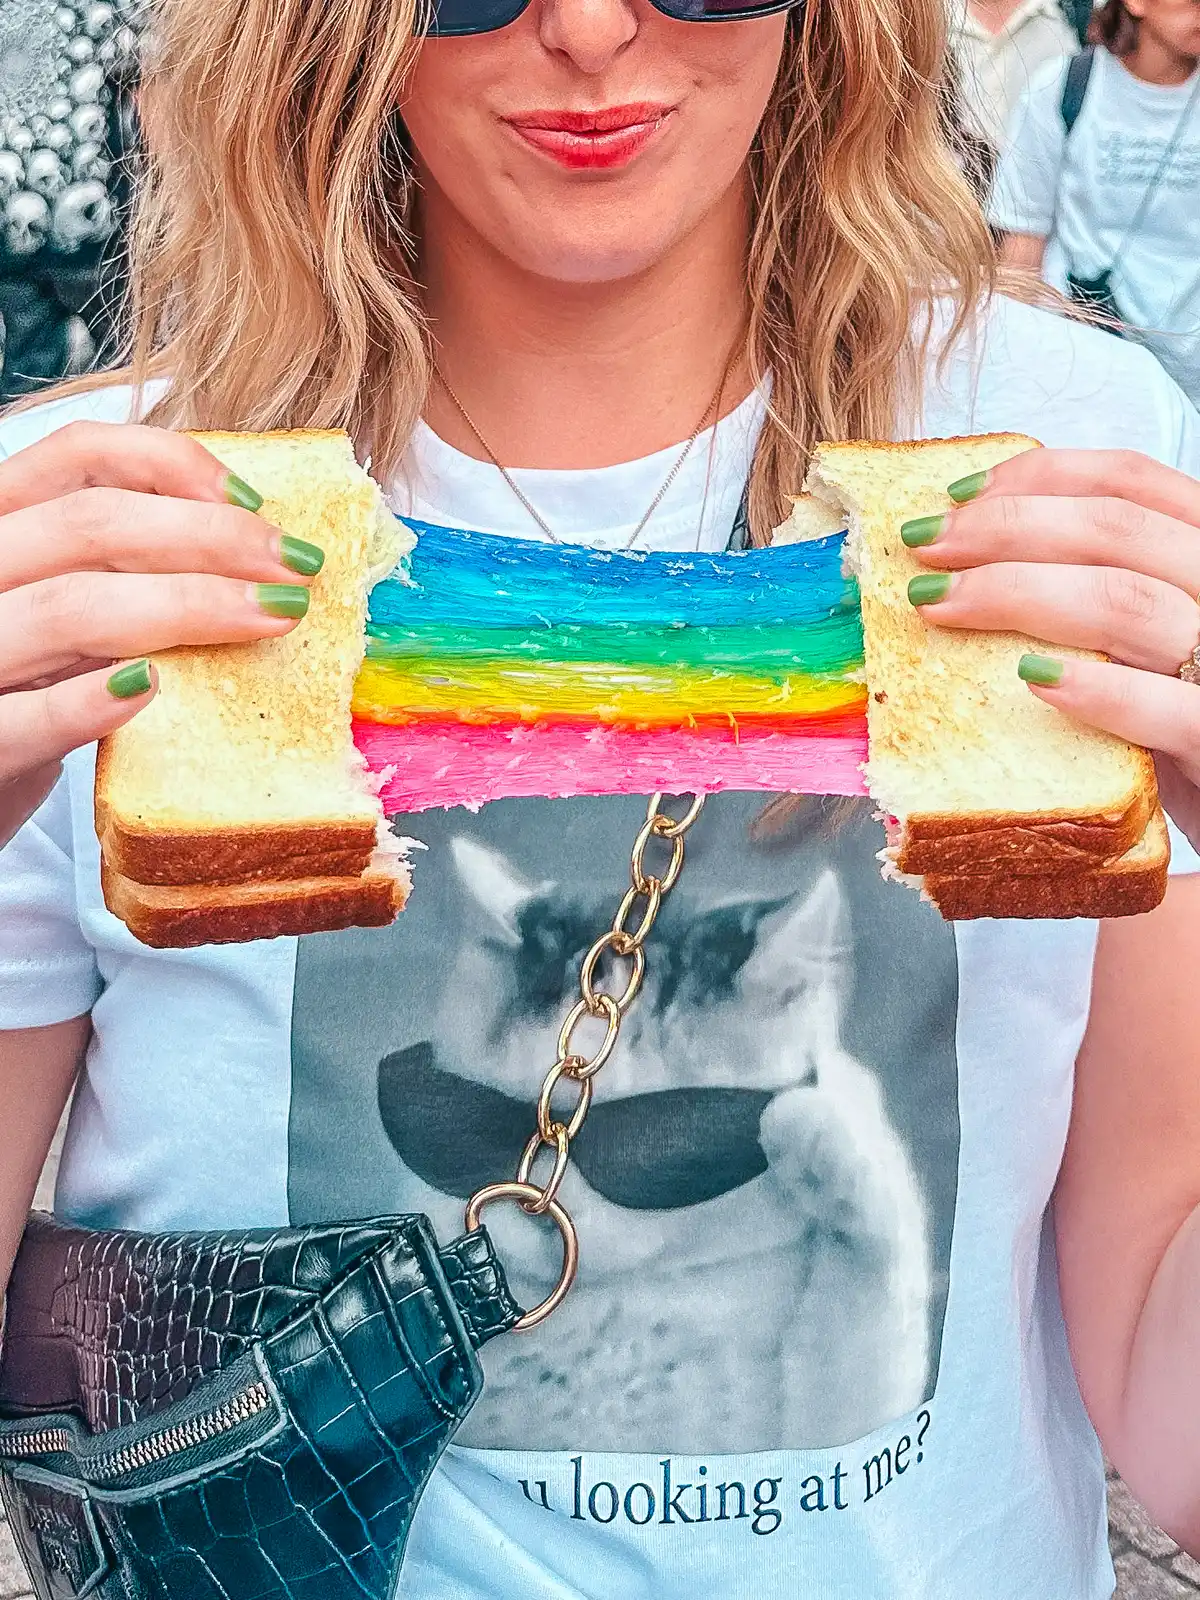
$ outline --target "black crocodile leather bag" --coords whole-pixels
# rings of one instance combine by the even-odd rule
[[[478,1346],[521,1317],[482,1225],[440,1249],[425,1218],[413,1215],[343,1225],[248,1232],[154,1234],[80,1229],[35,1214],[29,1223],[10,1285],[0,1372],[0,1486],[14,1535],[41,1600],[371,1600],[392,1594],[415,1507],[437,1461],[481,1390]]]

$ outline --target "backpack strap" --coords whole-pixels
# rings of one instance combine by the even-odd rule
[[[1066,75],[1060,105],[1060,114],[1068,138],[1080,115],[1095,60],[1095,46],[1087,46],[1071,58]]]
[[[1067,22],[1076,35],[1081,48],[1086,47],[1088,31],[1093,11],[1093,0],[1060,0],[1060,7]]]

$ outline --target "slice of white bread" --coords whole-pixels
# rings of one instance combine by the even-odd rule
[[[141,884],[110,869],[102,855],[101,880],[106,905],[142,943],[155,948],[180,948],[333,931],[356,926],[371,927],[389,925],[403,908],[407,895],[407,871],[398,873],[394,857],[382,857],[357,876],[329,875],[250,883],[170,886]]]
[[[1162,810],[1156,807],[1139,842],[1117,861],[1103,865],[1082,867],[1069,872],[1032,875],[956,873],[925,873],[918,881],[923,892],[949,921],[987,917],[1011,919],[1102,918],[1132,915],[1152,910],[1161,903],[1166,891],[1170,851],[1167,829]]]
[[[1166,837],[1158,807],[1153,762],[1145,751],[1069,720],[1029,692],[1015,672],[1020,655],[1039,643],[1022,635],[945,630],[907,600],[908,579],[925,568],[900,540],[899,526],[909,518],[951,510],[947,484],[1037,445],[1019,434],[901,444],[818,445],[807,488],[774,538],[783,544],[849,529],[848,558],[861,586],[868,701],[868,788],[889,819],[889,858],[895,875],[918,880],[948,916],[1096,916],[1148,909],[1165,891]],[[961,888],[952,887],[963,876],[988,880]],[[1093,655],[1053,645],[1056,655]]]
[[[285,903],[292,933],[343,925],[353,905],[377,922],[386,901],[395,916],[408,892],[403,848],[388,835],[371,776],[352,742],[350,698],[363,653],[367,591],[413,540],[387,510],[378,487],[356,461],[348,435],[336,431],[258,435],[195,434],[211,453],[263,493],[262,519],[326,551],[306,616],[288,635],[251,644],[167,650],[154,656],[161,688],[143,712],[100,745],[94,801],[111,908],[150,943],[177,943],[170,930],[208,931],[188,943],[271,936],[243,930],[212,894],[215,885],[259,885],[241,925],[280,932]],[[150,888],[194,886],[194,916],[184,918],[181,896],[154,897]],[[273,897],[282,907],[273,919],[266,908]],[[345,879],[335,896],[328,885]]]

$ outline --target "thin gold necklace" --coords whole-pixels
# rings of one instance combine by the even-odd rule
[[[548,539],[556,543],[562,542],[505,467],[459,398],[435,359],[432,369],[434,375],[474,436],[517,499]],[[625,548],[632,547],[663,500],[685,463],[709,420],[718,409],[723,392],[736,358],[737,346],[726,363],[717,387],[698,423],[646,511],[625,543]],[[706,482],[705,508],[707,504],[707,486]],[[702,507],[701,524],[705,512]]]

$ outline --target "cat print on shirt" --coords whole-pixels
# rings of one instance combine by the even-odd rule
[[[537,1404],[542,1447],[621,1450],[641,1431],[694,1453],[719,1450],[733,1437],[752,1449],[840,1442],[865,1433],[879,1415],[899,1415],[921,1404],[927,1374],[930,1267],[924,1204],[871,1074],[839,1040],[848,932],[838,877],[827,870],[806,895],[718,904],[651,950],[645,987],[624,1021],[617,1049],[596,1082],[596,1097],[560,1196],[587,1244],[579,1284],[542,1338],[500,1340],[485,1349],[485,1396],[461,1437],[517,1449],[528,1437],[527,1406]],[[599,897],[571,904],[550,885],[526,884],[503,856],[459,836],[451,845],[455,865],[481,915],[451,969],[433,1046],[423,1043],[385,1058],[380,1067],[380,1111],[396,1151],[430,1185],[463,1197],[488,1174],[439,1171],[437,1159],[421,1159],[425,1097],[447,1092],[519,1150],[530,1130],[530,1100],[540,1065],[550,1062],[583,954],[611,915]],[[501,1245],[514,1289],[529,1305],[553,1289],[561,1246],[552,1229],[518,1225]],[[453,1073],[475,1087],[471,1096],[450,1087]]]
[[[838,1446],[918,1408],[933,1392],[948,1241],[874,1063],[846,1030],[873,925],[862,868],[863,829],[748,873],[716,843],[749,852],[747,796],[739,796],[738,826],[698,833],[648,944],[645,985],[624,1019],[617,1048],[601,1072],[559,1196],[581,1235],[580,1277],[562,1307],[536,1332],[494,1340],[481,1353],[487,1382],[458,1440],[479,1447],[704,1452]],[[394,931],[400,970],[403,932],[436,852],[444,882],[434,951],[426,942],[418,1005],[396,1003],[390,1046],[355,1068],[374,1076],[375,1114],[406,1179],[389,1209],[422,1209],[444,1239],[461,1231],[463,1202],[478,1186],[510,1175],[535,1123],[534,1106],[588,947],[610,922],[623,885],[608,874],[609,858],[627,873],[629,825],[582,831],[594,848],[572,873],[517,845],[510,827],[488,829],[490,806],[473,819],[451,812],[418,865],[413,901]],[[532,1306],[557,1282],[562,1250],[555,1228],[498,1204],[485,1217],[518,1300]],[[916,897],[879,883],[922,928],[934,917],[934,941],[953,963],[950,932]],[[956,1094],[952,1056],[937,1093]],[[554,1104],[568,1112],[575,1095],[567,1084]]]

